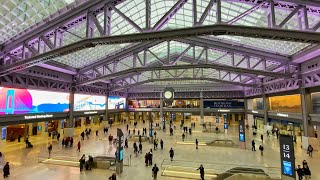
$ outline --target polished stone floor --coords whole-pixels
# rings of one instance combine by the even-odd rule
[[[202,163],[209,177],[211,171],[222,171],[230,168],[239,166],[244,167],[258,167],[270,169],[270,173],[274,173],[279,176],[280,162],[279,146],[276,137],[265,137],[264,146],[264,156],[261,156],[258,147],[261,143],[260,134],[255,137],[253,137],[251,131],[246,133],[247,149],[240,149],[236,147],[203,146],[203,142],[213,139],[230,139],[237,142],[238,136],[238,130],[236,125],[230,127],[227,134],[223,133],[218,134],[212,133],[202,133],[202,128],[197,123],[192,135],[187,135],[184,142],[181,137],[182,132],[178,125],[172,137],[168,133],[157,129],[157,138],[164,140],[164,150],[157,149],[153,153],[153,162],[157,164],[159,168],[168,166],[175,167],[180,167],[168,173],[172,176],[187,177],[198,177],[196,169]],[[11,142],[1,146],[0,150],[4,155],[1,160],[2,164],[7,161],[10,161],[11,171],[11,176],[7,179],[26,180],[31,180],[44,179],[48,180],[67,179],[71,180],[98,179],[106,179],[114,172],[110,170],[96,170],[80,172],[77,167],[39,163],[39,157],[44,157],[48,155],[47,148],[47,143],[53,143],[53,148],[52,155],[67,159],[77,159],[83,154],[103,155],[107,154],[113,156],[115,151],[115,146],[109,144],[107,140],[108,134],[103,134],[102,127],[92,126],[93,132],[88,139],[81,140],[81,152],[76,152],[76,146],[69,148],[63,148],[60,142],[49,140],[45,137],[31,137],[30,141],[34,144],[34,148],[30,149],[26,149],[24,143]],[[151,167],[144,166],[144,154],[154,146],[147,142],[143,142],[143,153],[136,157],[133,152],[133,141],[129,141],[129,148],[125,150],[125,161],[129,164],[131,154],[131,161],[130,166],[125,166],[122,174],[117,179],[144,180],[152,179],[151,174]],[[295,146],[296,164],[301,164],[302,160],[306,159],[312,171],[312,179],[320,179],[319,165],[320,165],[319,152],[314,152],[313,157],[308,157],[306,151],[302,150],[300,140]],[[109,132],[116,137],[116,127],[122,128],[123,132],[127,135],[125,124],[113,126]],[[169,162],[169,150],[171,147],[175,150],[174,162]],[[158,178],[163,180],[184,179],[175,177],[163,176],[159,173]],[[256,139],[256,152],[251,152],[251,139]],[[80,140],[79,135],[81,129],[76,129],[74,145]],[[195,138],[199,139],[199,149],[195,148],[194,142]],[[139,122],[137,128],[148,127]],[[99,137],[95,136],[95,129],[99,129]],[[134,125],[130,125],[131,130]]]

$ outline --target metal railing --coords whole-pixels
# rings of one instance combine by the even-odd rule
[[[281,177],[281,167],[277,167],[257,166],[252,166],[244,164],[238,164],[216,163],[199,162],[185,161],[181,161],[177,160],[171,161],[166,159],[162,161],[161,166],[161,171],[163,176],[171,176],[167,174],[171,173],[169,172],[190,173],[199,173],[196,169],[200,167],[201,163],[205,169],[205,174],[214,175],[218,176],[219,175],[224,173],[231,169],[241,167],[241,168],[245,168],[260,169],[264,171],[266,175],[267,175],[271,178],[276,179],[280,179]]]

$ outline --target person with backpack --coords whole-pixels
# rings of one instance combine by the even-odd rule
[[[310,144],[307,149],[307,154],[308,152],[309,157],[312,157],[313,148]]]
[[[308,165],[304,165],[303,168],[303,173],[305,177],[306,180],[309,180],[311,177],[311,172]]]
[[[156,164],[155,164],[153,168],[152,169],[152,176],[154,180],[157,180],[157,174],[159,170],[159,169]]]

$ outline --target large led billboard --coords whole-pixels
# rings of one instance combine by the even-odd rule
[[[0,87],[0,114],[22,114],[39,113],[62,112],[69,112],[69,93],[63,93],[43,91],[23,89],[7,88]]]
[[[106,108],[106,97],[104,96],[99,96],[80,94],[75,94],[74,97],[74,111],[80,111],[97,110],[105,110]]]
[[[126,105],[126,98],[122,98],[118,96],[109,96],[108,99],[108,109],[125,109]]]

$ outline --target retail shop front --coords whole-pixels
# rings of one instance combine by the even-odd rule
[[[301,113],[292,113],[284,112],[268,111],[268,127],[270,127],[269,130],[276,129],[278,129],[279,130],[281,134],[293,135],[300,136],[302,135],[303,129],[302,117]]]
[[[36,135],[47,135],[47,136],[53,132],[58,132],[63,133],[64,123],[68,117],[68,113],[47,113],[45,114],[37,114],[15,115],[10,115],[0,116],[1,138],[1,140],[14,141],[20,136],[23,137],[29,135],[29,136]]]

